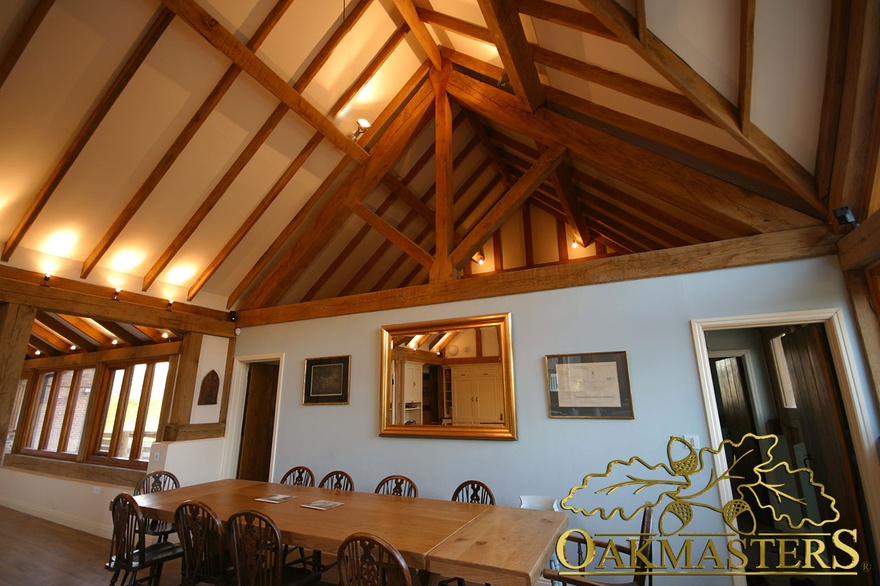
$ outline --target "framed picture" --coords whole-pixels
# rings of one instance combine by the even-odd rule
[[[349,404],[349,380],[350,356],[337,356],[335,357],[313,358],[306,359],[305,367],[303,405],[317,404]]]
[[[625,352],[592,353],[545,356],[549,402],[550,418],[603,418],[634,419],[626,356]]]

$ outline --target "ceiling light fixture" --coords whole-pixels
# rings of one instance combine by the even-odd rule
[[[479,265],[483,265],[485,261],[485,257],[482,251],[481,250],[476,252],[472,258],[474,262],[475,262]]]
[[[369,121],[363,118],[357,119],[357,126],[356,130],[352,133],[352,138],[356,143],[361,135],[365,133],[367,129],[369,129],[371,125]]]

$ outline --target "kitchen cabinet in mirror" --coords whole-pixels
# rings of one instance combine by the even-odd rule
[[[516,440],[516,421],[512,350],[509,313],[444,320],[383,326],[382,337],[380,400],[380,436],[394,436],[444,438],[466,438]]]

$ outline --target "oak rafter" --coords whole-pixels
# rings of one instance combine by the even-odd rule
[[[580,0],[583,5],[594,14],[611,30],[620,36],[633,50],[686,95],[716,123],[785,181],[817,218],[825,218],[828,211],[826,206],[818,197],[814,178],[791,156],[765,135],[752,133],[748,137],[740,130],[739,117],[734,106],[649,30],[645,31],[644,43],[638,36],[638,26],[634,18],[614,0]]]
[[[86,278],[136,214],[218,104],[242,71],[237,65],[231,64],[180,133],[114,221],[110,227],[84,261],[80,277]],[[246,46],[250,49],[257,50],[294,0],[279,0],[261,24]]]
[[[338,129],[319,111],[231,33],[192,0],[162,0],[163,4],[169,8],[217,49],[295,113],[321,133],[335,146],[349,157],[362,164],[370,158],[369,154]]]
[[[154,16],[149,27],[133,51],[100,99],[81,125],[79,130],[56,165],[6,242],[0,259],[7,262],[58,187],[110,110],[173,19],[173,13],[161,6]]]

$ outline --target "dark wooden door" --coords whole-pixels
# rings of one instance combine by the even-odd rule
[[[758,434],[754,418],[754,412],[745,377],[745,369],[742,358],[738,356],[727,357],[711,359],[712,374],[723,437],[736,443],[743,441],[742,447],[738,450],[741,460],[740,468],[748,470],[752,470],[761,463],[761,453],[757,441],[742,439],[749,433]],[[772,527],[772,519],[767,509],[757,508],[753,510],[759,525],[763,528]],[[739,485],[746,480],[735,474],[730,480],[735,493]],[[734,455],[731,448],[727,445],[726,453],[728,463],[734,462]],[[757,487],[752,489],[766,501],[766,490]]]
[[[251,363],[249,369],[245,407],[244,411],[237,478],[241,479],[267,481],[269,477],[271,454],[274,437],[275,410],[279,364],[267,363]]]
[[[799,466],[805,464],[813,470],[815,479],[824,485],[827,493],[836,499],[836,506],[841,518],[832,526],[858,530],[861,559],[869,559],[871,538],[864,532],[867,525],[861,515],[860,483],[845,414],[824,327],[818,324],[802,325],[785,335],[782,340],[796,402],[802,437],[807,453],[806,462],[798,462]],[[833,584],[874,584],[871,574],[862,573],[851,579],[838,576],[834,578]],[[834,518],[827,499],[818,499],[821,519]]]

